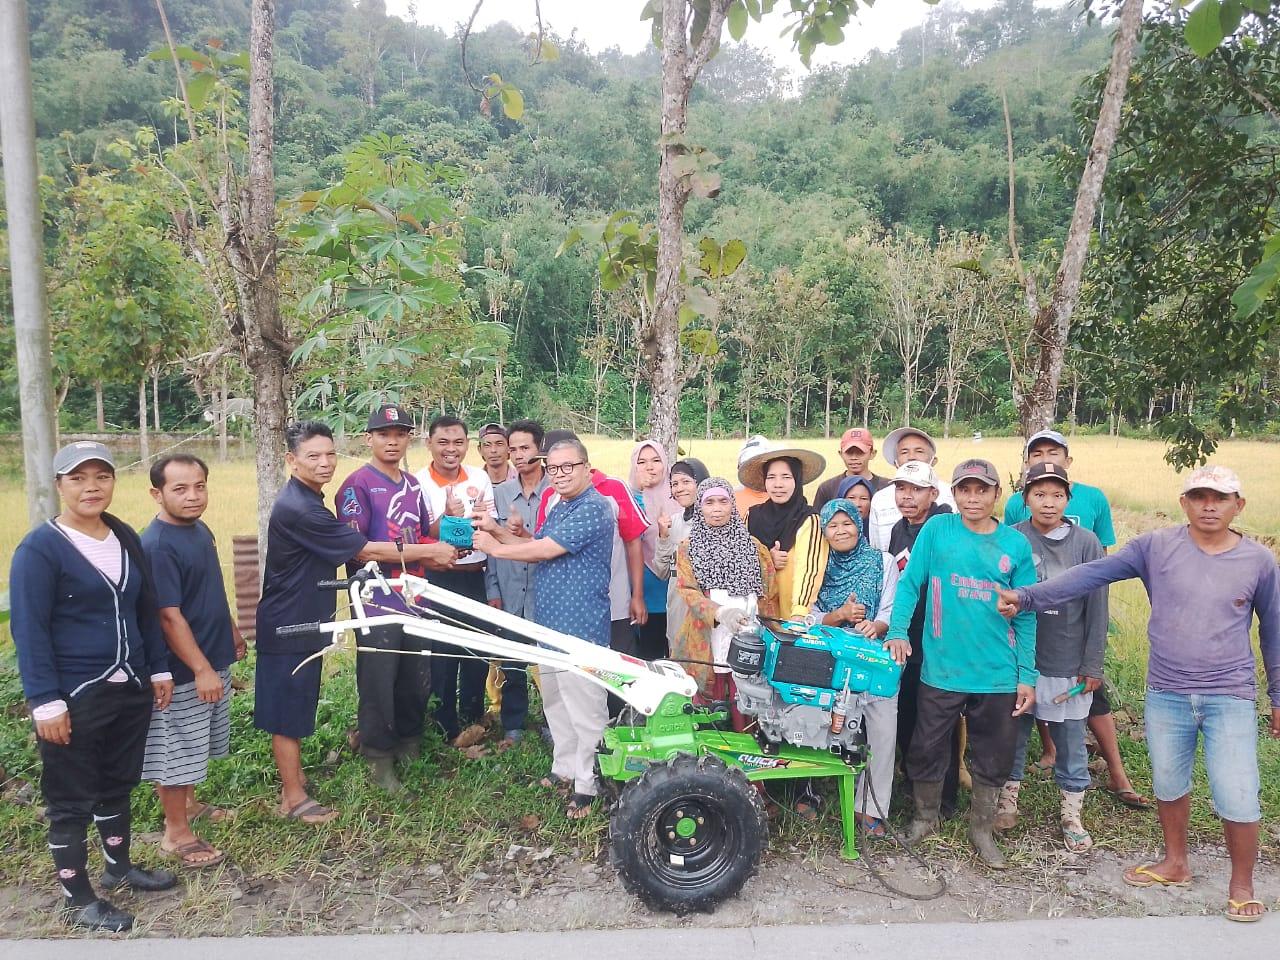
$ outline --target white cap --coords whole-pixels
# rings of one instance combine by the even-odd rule
[[[739,468],[748,460],[760,453],[770,448],[771,444],[764,435],[753,435],[745,440],[738,455],[737,464]]]
[[[891,480],[895,484],[902,482],[921,488],[930,487],[939,488],[940,483],[933,468],[928,464],[918,461],[909,461],[899,467]]]
[[[1198,468],[1186,477],[1183,484],[1183,493],[1198,489],[1207,489],[1226,494],[1233,494],[1242,495],[1242,486],[1238,475],[1232,470],[1224,466],[1214,465],[1205,465]]]

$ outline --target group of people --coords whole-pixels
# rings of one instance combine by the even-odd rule
[[[1280,603],[1275,557],[1230,527],[1245,503],[1236,474],[1220,466],[1190,473],[1181,500],[1188,524],[1138,536],[1116,553],[1110,510],[1102,491],[1072,479],[1069,440],[1050,429],[1028,439],[1020,485],[997,520],[1003,482],[990,461],[967,458],[942,483],[928,432],[904,426],[885,437],[883,456],[893,476],[874,475],[875,441],[865,428],[846,430],[837,447],[844,469],[804,495],[826,470],[822,455],[751,436],[740,450],[736,480],[714,475],[696,458],[671,461],[661,443],[638,442],[625,481],[597,470],[578,436],[528,420],[482,426],[476,436],[482,466],[465,463],[472,437],[462,419],[441,414],[426,427],[429,464],[415,475],[404,467],[414,437],[412,416],[389,404],[373,411],[366,426],[369,459],[339,485],[330,510],[323,497],[339,462],[331,430],[315,420],[287,428],[289,478],[271,513],[255,637],[255,727],[269,734],[280,782],[276,814],[303,824],[325,824],[340,814],[310,796],[301,745],[315,730],[321,687],[319,636],[276,632],[279,626],[332,619],[335,600],[315,584],[374,560],[391,576],[404,571],[539,624],[633,656],[681,662],[697,682],[700,701],[728,705],[735,728],[746,729],[726,662],[730,639],[755,615],[841,627],[882,642],[904,669],[898,695],[866,698],[863,720],[872,758],[855,794],[857,815],[869,837],[883,837],[896,779],[914,809],[907,838],[917,843],[955,812],[961,779],[969,781],[969,836],[983,863],[1006,866],[995,835],[1015,826],[1031,728],[1040,722],[1041,760],[1060,788],[1062,842],[1073,853],[1091,848],[1082,808],[1089,781],[1086,728],[1108,766],[1104,787],[1129,807],[1148,808],[1124,769],[1102,679],[1108,627],[1107,583],[1142,578],[1153,601],[1145,724],[1166,857],[1125,872],[1132,886],[1184,885],[1191,879],[1186,844],[1192,759],[1202,735],[1215,808],[1223,819],[1233,866],[1227,917],[1249,922],[1264,912],[1251,887],[1259,824],[1255,669],[1249,629],[1257,616],[1272,707],[1270,733],[1280,737]],[[230,666],[245,650],[228,610],[214,537],[200,518],[208,502],[206,464],[181,453],[158,460],[149,473],[158,514],[141,537],[109,512],[116,466],[106,446],[84,441],[60,449],[53,464],[63,511],[28,534],[13,557],[12,634],[40,748],[51,852],[70,922],[92,929],[127,929],[133,918],[97,895],[88,876],[87,825],[97,825],[106,864],[100,887],[162,890],[177,883],[173,871],[141,869],[130,861],[129,793],[142,778],[154,782],[166,816],[161,848],[185,868],[210,867],[225,858],[193,826],[233,815],[195,797],[211,760],[228,753]],[[537,683],[553,754],[542,786],[562,793],[568,818],[587,817],[596,801],[595,751],[605,726],[620,707],[598,686],[566,671],[489,660],[464,648],[433,649],[389,625],[373,629],[360,644],[407,655],[357,654],[358,711],[351,741],[384,791],[402,792],[399,764],[418,756],[428,722],[458,749],[491,737],[507,750],[526,734],[530,682]],[[806,783],[775,799],[809,820],[819,815],[819,793]],[[469,549],[451,547],[440,528],[460,521],[473,527]],[[373,613],[406,613],[402,597],[377,597]]]

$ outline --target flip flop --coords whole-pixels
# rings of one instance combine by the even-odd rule
[[[179,860],[183,869],[188,870],[206,869],[222,863],[226,858],[226,854],[202,839],[198,838],[170,849],[161,844],[160,848],[163,853]],[[195,855],[212,853],[217,855],[207,859],[193,859]]]
[[[1266,911],[1265,906],[1261,901],[1254,899],[1239,901],[1228,899],[1228,910],[1224,913],[1227,919],[1235,922],[1252,923],[1261,920]],[[1263,908],[1261,912],[1255,915],[1247,915],[1239,913],[1245,906],[1256,905]]]
[[[236,815],[234,810],[214,806],[206,802],[201,802],[194,812],[188,812],[188,823],[194,823],[203,818],[212,823],[234,820]]]
[[[590,815],[592,806],[597,800],[596,796],[578,793],[574,793],[566,806],[566,816],[571,820],[581,820]]]
[[[336,819],[339,815],[338,811],[323,806],[312,798],[308,797],[285,813],[277,809],[277,816],[282,819],[295,820],[312,826],[324,824]]]
[[[1172,880],[1154,872],[1151,868],[1155,864],[1145,864],[1124,872],[1122,876],[1125,883],[1133,887],[1144,888],[1156,886],[1185,888],[1190,886],[1190,878],[1180,881]],[[1134,874],[1139,879],[1131,878],[1130,873]]]
[[[874,839],[883,839],[887,835],[885,821],[881,818],[875,817],[865,818],[859,817],[858,822],[867,838]]]
[[[1146,798],[1131,788],[1119,790],[1108,787],[1104,787],[1105,792],[1115,797],[1118,801],[1127,807],[1137,810],[1153,810],[1153,804]]]

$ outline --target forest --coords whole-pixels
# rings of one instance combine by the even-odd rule
[[[1110,58],[1112,25],[1075,4],[1050,9],[1026,0],[1002,0],[977,13],[942,4],[889,51],[875,51],[853,66],[789,73],[750,41],[724,44],[697,81],[689,109],[689,173],[701,183],[685,212],[686,265],[698,300],[681,323],[684,434],[825,434],[854,422],[882,428],[911,420],[943,431],[1013,431],[1034,345],[1018,270],[1053,281]],[[657,201],[660,54],[589,50],[574,35],[531,37],[503,24],[462,38],[388,15],[381,0],[278,0],[275,153],[282,298],[293,406],[352,431],[384,399],[481,421],[531,415],[599,433],[643,433],[647,414],[644,270],[619,265],[651,257]],[[225,191],[244,173],[248,0],[49,0],[30,7],[58,418],[62,430],[186,431],[203,429],[253,391],[229,330],[234,324],[217,232],[192,212],[199,185]],[[1275,11],[1250,17],[1220,49],[1200,60],[1182,43],[1186,10],[1162,3],[1148,10],[1069,344],[1058,411],[1080,429],[1153,430],[1170,440],[1275,432],[1280,421],[1280,342],[1274,281],[1252,281],[1274,246],[1280,134],[1280,32]],[[0,271],[0,430],[18,422],[7,274]]]

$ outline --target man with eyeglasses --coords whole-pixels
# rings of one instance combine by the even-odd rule
[[[616,521],[608,501],[593,485],[587,449],[575,438],[551,443],[546,454],[546,474],[558,498],[532,540],[497,525],[475,532],[475,546],[495,558],[535,564],[533,618],[539,624],[604,647],[610,645],[610,560]],[[554,740],[552,769],[542,783],[550,788],[571,784],[572,794],[565,811],[571,820],[587,817],[599,791],[594,771],[595,751],[608,720],[607,695],[597,684],[568,672],[545,667],[540,670],[544,710]]]

